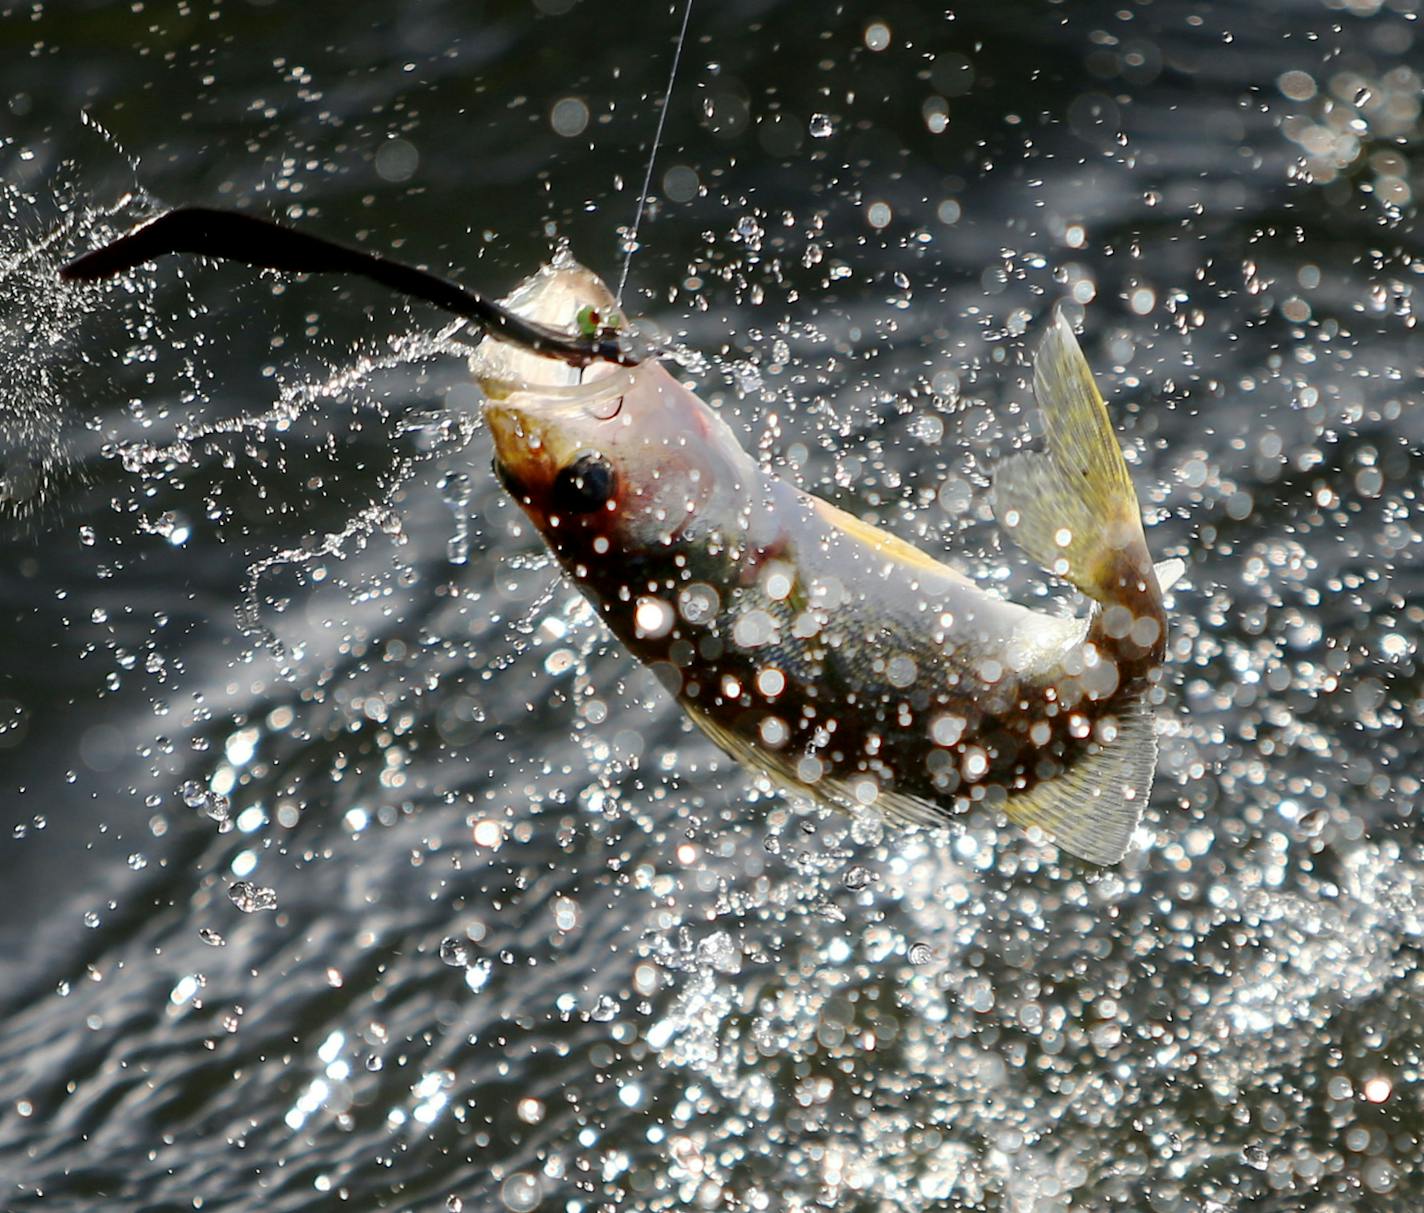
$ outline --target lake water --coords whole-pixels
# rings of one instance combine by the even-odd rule
[[[1424,1205],[1424,850],[1421,846],[1424,426],[1420,193],[1424,188],[1424,39],[1417,0],[1315,0],[835,5],[699,0],[626,303],[693,355],[685,372],[781,473],[1029,601],[1060,593],[1000,538],[987,512],[987,469],[1033,430],[1027,362],[1051,305],[1067,300],[1129,453],[1157,557],[1181,556],[1159,773],[1149,815],[1122,867],[1101,874],[984,817],[941,835],[882,829],[787,802],[720,755],[601,630],[495,483],[459,341],[440,316],[350,281],[293,281],[181,259],[78,294],[54,283],[56,265],[162,205],[227,204],[419,262],[498,295],[568,238],[577,256],[616,281],[680,12],[580,3],[0,3],[0,980],[0,1205],[9,1210],[810,1210],[1414,1210]]]

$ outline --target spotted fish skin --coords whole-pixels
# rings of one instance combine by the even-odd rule
[[[1100,864],[1120,859],[1146,800],[1155,761],[1151,700],[1165,650],[1166,618],[1125,464],[1072,332],[1058,320],[1040,350],[1038,396],[1047,414],[1048,452],[1011,459],[995,490],[1000,522],[1041,562],[1079,586],[1096,604],[1089,620],[1049,616],[1003,600],[932,557],[765,472],[742,450],[721,419],[658,362],[593,372],[574,384],[562,367],[554,384],[500,378],[477,358],[500,474],[563,566],[626,648],[652,667],[696,723],[733,756],[787,784],[842,807],[876,806],[895,819],[932,826],[981,802],[1049,835],[1068,851]],[[569,323],[566,298],[557,315],[533,314],[544,323]]]

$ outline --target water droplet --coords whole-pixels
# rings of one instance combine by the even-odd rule
[[[556,101],[550,113],[550,123],[556,133],[566,138],[575,138],[586,129],[590,119],[590,112],[587,102],[577,96],[567,96]]]
[[[826,138],[834,134],[835,126],[833,119],[826,114],[818,113],[811,117],[809,125],[809,133],[814,138]]]
[[[462,968],[467,968],[471,960],[470,950],[466,942],[457,937],[451,936],[443,939],[439,948],[439,955],[442,962],[449,967]]]
[[[180,793],[184,801],[189,807],[200,811],[224,827],[223,832],[231,828],[231,802],[227,796],[210,790],[201,782],[196,780],[189,780],[183,784]]]
[[[855,890],[865,889],[872,879],[872,873],[863,866],[857,865],[850,868],[844,873],[843,882],[848,889]]]
[[[215,947],[222,947],[226,945],[226,940],[220,933],[213,929],[204,927],[199,929],[198,933],[199,937],[205,944]]]
[[[243,913],[250,913],[276,909],[278,903],[276,891],[272,888],[259,886],[247,881],[237,881],[229,887],[228,894],[233,904]]]
[[[1388,1101],[1392,1092],[1392,1084],[1390,1078],[1383,1076],[1376,1076],[1367,1079],[1363,1085],[1363,1094],[1367,1102],[1377,1104],[1383,1103]]]
[[[597,1022],[611,1022],[618,1014],[621,1009],[619,1002],[610,996],[605,994],[599,997],[594,1007],[590,1013],[590,1017]]]
[[[517,1171],[506,1179],[501,1190],[501,1197],[506,1207],[513,1213],[531,1213],[541,1203],[543,1194],[541,1183],[537,1175]]]
[[[1397,1176],[1394,1168],[1388,1160],[1377,1158],[1372,1158],[1365,1162],[1361,1172],[1364,1185],[1376,1194],[1383,1194],[1392,1190],[1396,1184]]]
[[[451,564],[462,565],[468,561],[469,537],[468,508],[472,494],[468,475],[462,472],[453,472],[442,478],[439,483],[442,498],[454,515],[454,530],[447,544],[447,558]]]
[[[1269,1157],[1266,1151],[1261,1145],[1252,1143],[1242,1150],[1242,1159],[1248,1165],[1257,1170],[1266,1170],[1269,1164]]]
[[[856,813],[853,820],[851,834],[854,842],[862,846],[876,846],[881,841],[884,831],[884,820],[879,813],[863,810]]]
[[[742,963],[740,950],[727,932],[720,931],[703,939],[698,946],[699,956],[715,970],[722,973],[733,974],[740,972]]]
[[[931,945],[922,940],[911,945],[908,951],[908,957],[912,965],[923,966],[932,962],[934,958],[934,952]]]

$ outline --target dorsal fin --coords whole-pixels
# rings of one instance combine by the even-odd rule
[[[814,509],[831,526],[870,548],[890,561],[909,567],[943,576],[971,586],[976,584],[961,572],[886,530],[876,527],[820,498],[808,495]]]

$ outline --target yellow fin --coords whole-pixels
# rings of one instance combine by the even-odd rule
[[[936,829],[950,825],[954,816],[953,812],[930,801],[890,789],[881,788],[869,808],[896,826]],[[820,794],[823,799],[828,797],[849,810],[863,807],[849,784],[842,780],[827,780],[813,788],[802,788],[814,795]],[[824,792],[817,792],[824,785]]]
[[[1025,829],[1037,828],[1062,849],[1098,865],[1115,865],[1123,856],[1149,798],[1157,756],[1153,711],[1143,697],[1124,704],[1115,717],[1117,732],[1113,740],[1078,758],[1070,767],[1024,791],[1011,794],[1004,807],[1008,816]]]
[[[829,777],[810,785],[798,777],[783,754],[758,748],[754,742],[724,727],[709,715],[685,702],[684,707],[690,719],[727,754],[750,769],[764,773],[775,783],[790,791],[845,811],[855,811],[864,807],[847,781]],[[944,808],[916,797],[883,788],[871,807],[897,825],[935,828],[947,825],[952,814]]]
[[[796,778],[784,758],[776,752],[759,748],[749,739],[725,727],[710,715],[686,701],[681,704],[689,718],[720,748],[731,757],[751,770],[764,773],[780,786],[811,794],[815,793]]]
[[[819,498],[809,497],[814,507],[827,523],[891,561],[910,567],[952,578],[965,584],[974,584],[963,574],[889,532],[882,530]]]
[[[1047,452],[1013,456],[995,467],[993,496],[996,519],[1030,557],[1099,602],[1111,602],[1126,582],[1144,580],[1149,564],[1137,498],[1104,403],[1070,326],[1059,312],[1040,345],[1034,361],[1034,390],[1044,421]]]

